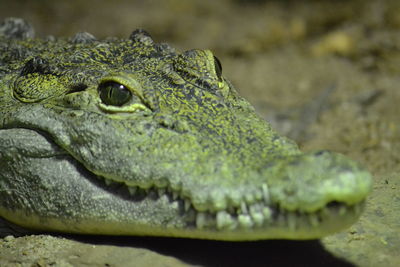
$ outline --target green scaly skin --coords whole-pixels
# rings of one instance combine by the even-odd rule
[[[166,44],[156,44],[144,31],[136,31],[127,39],[110,38],[100,41],[86,33],[80,33],[68,39],[50,37],[45,39],[34,38],[31,26],[20,19],[6,19],[0,28],[0,216],[11,223],[29,229],[89,234],[132,235],[152,235],[238,241],[281,238],[290,239],[314,239],[342,230],[356,221],[372,183],[371,175],[355,162],[339,154],[326,151],[302,153],[294,142],[278,135],[269,124],[259,117],[249,103],[239,96],[227,79],[222,76],[218,61],[209,50],[194,50],[178,53]]]

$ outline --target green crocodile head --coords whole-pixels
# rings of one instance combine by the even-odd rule
[[[168,45],[155,43],[146,32],[139,30],[132,33],[128,39],[111,38],[100,41],[87,33],[79,33],[68,39],[35,39],[31,28],[23,21],[9,18],[0,28],[0,163],[0,216],[20,226],[33,229],[79,233],[125,235],[153,235],[228,240],[250,240],[274,238],[303,239],[318,238],[349,226],[359,217],[362,205],[371,187],[371,175],[356,163],[344,156],[326,151],[302,153],[294,142],[278,135],[269,124],[259,117],[249,103],[239,96],[227,79],[223,77],[221,65],[209,50],[194,50],[178,53]]]

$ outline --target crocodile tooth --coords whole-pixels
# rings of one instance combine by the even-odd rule
[[[111,180],[106,178],[107,179],[104,179],[106,185],[108,186],[113,183],[112,182]]]
[[[262,210],[262,215],[263,213],[264,220],[269,221],[270,221],[270,220],[272,217],[272,210],[270,208],[266,207],[265,206]]]
[[[226,210],[227,206],[227,201],[225,196],[225,192],[213,191],[210,194],[208,201],[210,203],[211,203],[210,209],[214,211],[222,210]]]
[[[264,221],[264,217],[262,213],[259,212],[251,214],[252,220],[253,220],[255,225],[258,226],[262,226]]]
[[[198,214],[197,212],[196,220],[196,224],[197,228],[201,229],[205,226],[206,222],[206,213],[200,212]]]
[[[242,195],[239,193],[235,191],[231,192],[227,195],[227,197],[229,200],[230,205],[235,207],[239,207],[242,201]]]
[[[308,217],[310,222],[313,227],[317,227],[319,224],[319,222],[317,214],[313,213],[311,214],[309,214]]]
[[[184,210],[187,211],[190,209],[191,205],[191,204],[190,200],[185,198],[184,203]]]
[[[261,187],[264,200],[264,201],[266,204],[270,204],[270,196],[267,184],[265,183],[263,183]]]
[[[245,198],[246,203],[251,204],[255,202],[255,198],[253,193],[248,193],[244,196]]]
[[[250,214],[253,221],[256,226],[261,226],[263,224],[264,218],[264,217],[261,211],[261,207],[259,205],[255,204],[251,206],[250,207]]]
[[[170,202],[168,197],[165,193],[165,195],[161,195],[160,198],[159,198],[162,203],[166,203],[167,205],[167,203],[172,207],[178,209],[179,206],[177,202]]]
[[[170,207],[173,209],[178,210],[180,205],[178,205],[180,204],[176,201],[172,202],[169,202]],[[169,201],[168,197],[165,195],[160,198],[163,198],[163,200],[167,200]]]
[[[178,199],[178,195],[179,196],[177,192],[175,191],[173,191],[172,194],[173,200],[174,200]]]
[[[157,193],[158,191],[158,196],[160,196],[165,195],[166,189],[164,188],[158,188]]]
[[[291,231],[295,231],[296,227],[297,217],[296,219],[296,214],[292,212],[289,212],[287,215],[287,220],[288,226]]]
[[[248,229],[252,227],[253,225],[253,223],[250,216],[248,215],[239,215],[238,218],[239,225],[243,228],[247,228]]]
[[[261,201],[263,198],[263,193],[260,191],[256,191],[255,194],[255,198],[257,201]]]
[[[131,186],[127,188],[129,189],[128,190],[130,194],[131,195],[135,195],[136,191],[137,191],[137,187]]]
[[[248,210],[245,202],[241,202],[240,209],[241,209],[241,213],[244,214],[248,214]]]
[[[234,229],[235,227],[235,221],[233,220],[231,215],[225,211],[219,211],[216,216],[216,219],[217,229],[221,230],[222,229]]]

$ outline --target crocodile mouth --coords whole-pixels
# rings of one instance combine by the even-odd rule
[[[242,241],[266,239],[316,239],[341,230],[353,224],[361,214],[365,199],[364,195],[360,196],[358,201],[350,205],[344,202],[333,199],[322,202],[311,211],[284,208],[283,204],[273,198],[272,190],[266,183],[255,185],[251,195],[246,194],[236,197],[225,195],[225,205],[207,198],[207,203],[199,202],[195,195],[190,198],[182,188],[166,180],[145,186],[133,186],[124,181],[119,182],[96,174],[45,135],[31,130],[18,129],[10,135],[17,144],[24,143],[23,149],[27,149],[25,143],[38,146],[42,149],[40,158],[35,154],[21,154],[24,159],[25,172],[32,174],[33,179],[27,179],[23,187],[18,185],[18,180],[12,179],[3,187],[2,196],[3,205],[0,215],[11,222],[30,229],[74,233],[116,235],[150,235],[236,241]],[[19,201],[22,196],[29,196],[35,207],[25,205],[25,201]],[[242,189],[239,184],[235,193],[242,194]],[[203,188],[197,188],[202,192],[210,190]],[[17,170],[13,166],[12,175]],[[8,153],[15,153],[13,149]]]
[[[184,196],[177,190],[167,186],[162,188],[155,186],[144,188],[137,186],[129,186],[122,182],[116,182],[103,177],[99,177],[102,181],[106,189],[123,198],[132,202],[148,200],[157,201],[160,197],[167,198],[170,203],[178,207],[180,215],[185,218],[186,225],[185,231],[192,232],[188,237],[197,237],[196,232],[209,233],[208,238],[212,239],[220,235],[224,235],[223,239],[237,241],[245,232],[247,237],[252,237],[258,239],[268,236],[268,238],[303,239],[314,239],[328,234],[337,232],[353,224],[360,216],[365,205],[365,200],[351,205],[338,201],[331,201],[312,212],[297,210],[288,210],[283,208],[277,203],[272,203],[266,184],[261,185],[261,197],[256,197],[250,202],[243,199],[239,205],[231,203],[225,208],[220,210],[212,209],[198,210],[189,198]],[[207,234],[200,237],[207,238]]]

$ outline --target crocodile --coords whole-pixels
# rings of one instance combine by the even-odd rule
[[[358,163],[338,153],[325,150],[302,152],[294,141],[282,136],[257,114],[251,104],[239,95],[231,83],[223,76],[221,62],[208,50],[196,49],[180,52],[165,43],[156,43],[145,30],[136,30],[126,39],[110,37],[100,40],[86,32],[80,32],[70,37],[35,37],[33,27],[23,19],[7,18],[0,27],[0,217],[9,224],[33,231],[110,235],[155,236],[240,241],[271,239],[317,239],[345,229],[358,220],[372,186],[372,175]]]

